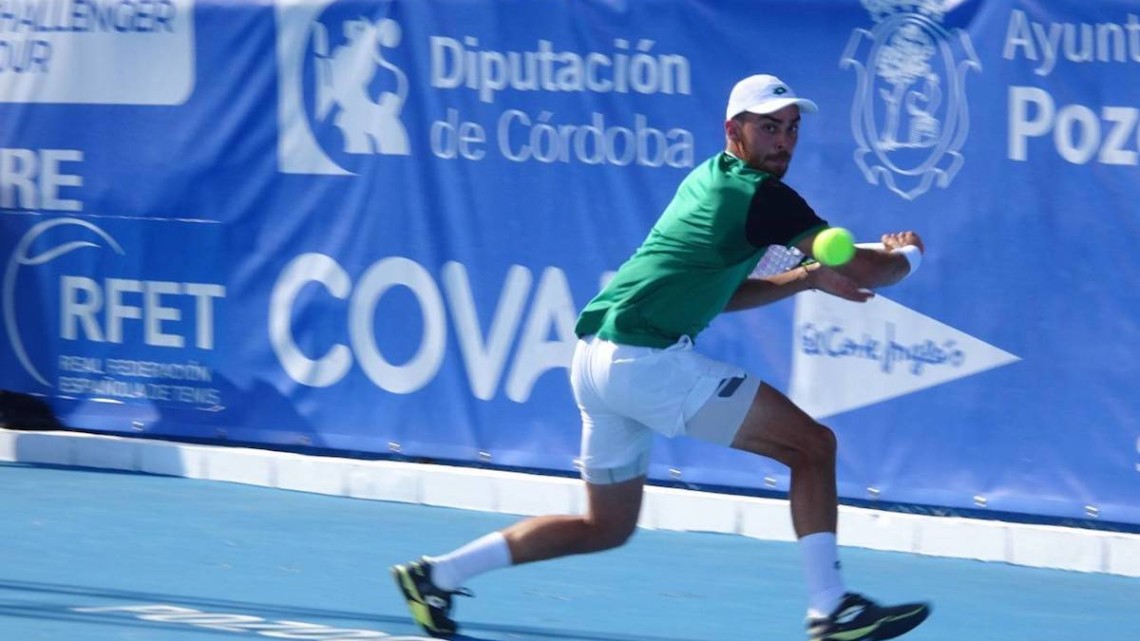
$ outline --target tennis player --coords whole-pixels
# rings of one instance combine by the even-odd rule
[[[581,464],[589,503],[585,515],[535,516],[446,553],[391,568],[415,619],[430,635],[446,637],[458,631],[451,614],[453,596],[471,594],[461,587],[473,577],[498,568],[613,548],[624,544],[636,529],[654,435],[691,437],[776,459],[791,469],[790,506],[808,587],[806,630],[811,641],[889,640],[916,627],[931,611],[925,602],[888,607],[847,589],[841,573],[837,547],[836,437],[774,388],[733,365],[712,360],[694,351],[694,340],[718,313],[758,307],[812,288],[856,303],[868,300],[874,289],[896,283],[918,268],[924,246],[912,231],[882,235],[883,249],[859,248],[848,264],[832,269],[810,260],[814,236],[829,225],[783,180],[797,144],[801,113],[818,111],[814,102],[797,96],[788,85],[772,75],[753,75],[738,82],[730,93],[724,124],[727,148],[689,173],[641,246],[582,312],[575,327],[579,339],[571,366],[571,385],[582,419]]]

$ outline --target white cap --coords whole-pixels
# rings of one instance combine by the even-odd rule
[[[726,111],[726,121],[744,112],[759,114],[768,114],[794,104],[799,106],[803,112],[813,113],[818,111],[818,106],[813,101],[797,97],[790,87],[775,76],[763,74],[756,74],[743,79],[736,83],[730,94]]]

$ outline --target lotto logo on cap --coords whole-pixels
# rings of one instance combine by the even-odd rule
[[[726,111],[726,121],[744,112],[763,114],[773,113],[793,104],[799,106],[802,111],[812,113],[818,111],[818,106],[813,101],[797,97],[794,91],[785,83],[775,76],[763,74],[758,74],[740,80],[732,89]]]

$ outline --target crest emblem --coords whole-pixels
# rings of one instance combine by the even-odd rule
[[[934,182],[945,189],[965,162],[960,150],[968,135],[969,117],[964,78],[969,70],[981,71],[981,64],[966,33],[959,29],[948,31],[941,25],[944,12],[942,0],[861,0],[877,24],[872,30],[855,29],[840,61],[841,68],[853,67],[858,79],[852,114],[852,131],[858,143],[855,159],[869,184],[881,184],[910,201],[927,192]]]

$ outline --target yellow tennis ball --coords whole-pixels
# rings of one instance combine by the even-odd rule
[[[825,265],[831,267],[843,265],[850,261],[855,253],[854,237],[849,230],[839,227],[831,227],[817,234],[813,242],[812,250],[816,260]]]

